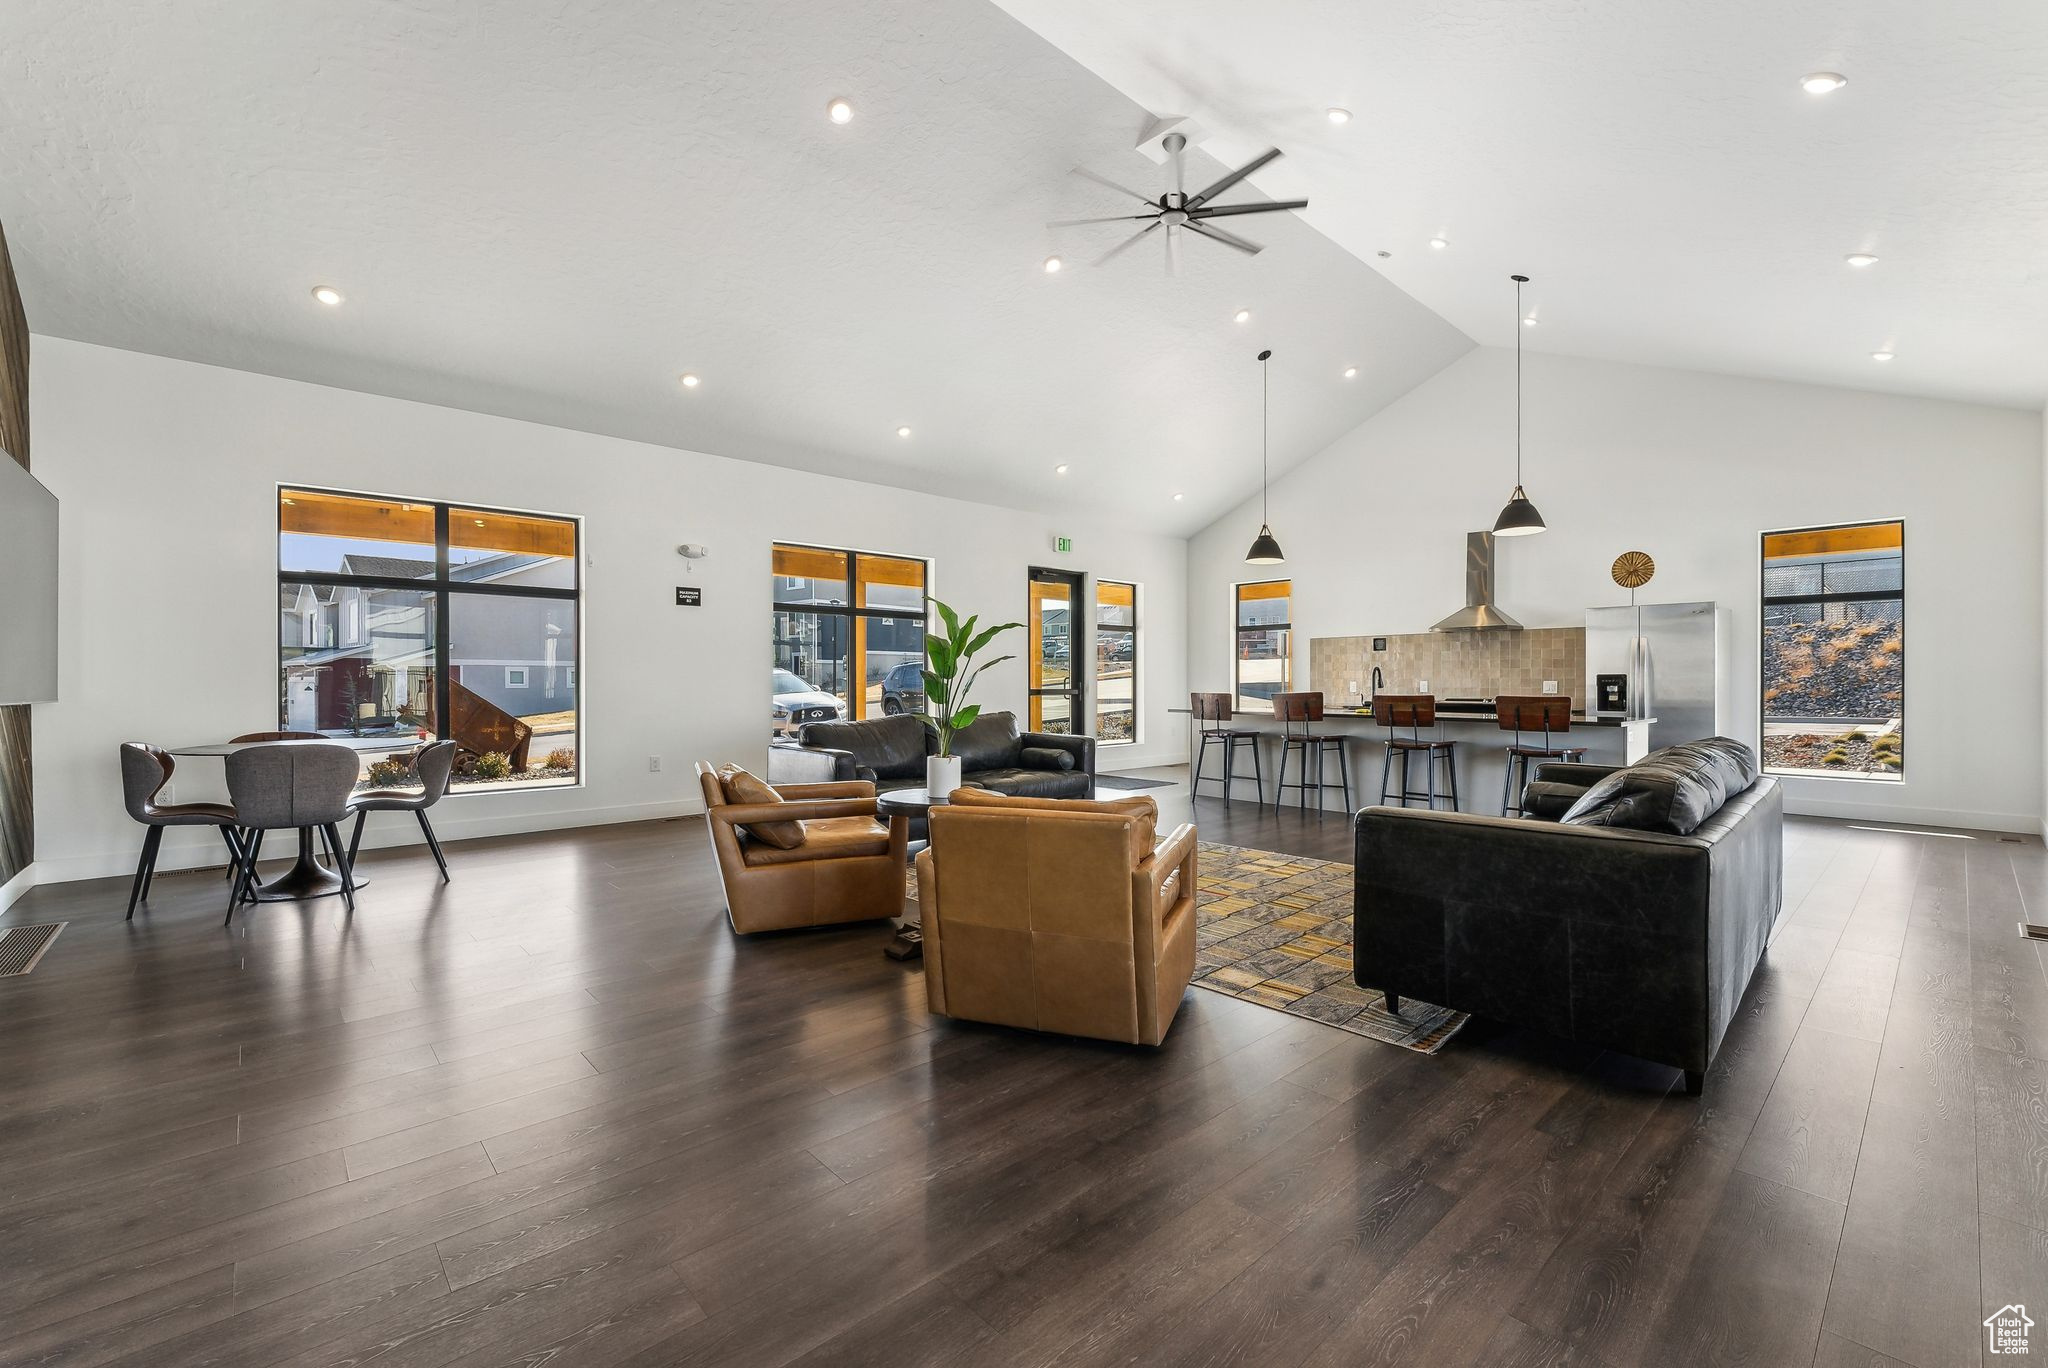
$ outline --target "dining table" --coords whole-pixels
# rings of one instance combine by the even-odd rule
[[[275,878],[252,886],[251,894],[257,902],[282,902],[338,895],[344,886],[340,874],[320,864],[315,854],[313,828],[298,828],[298,855],[291,868]],[[424,743],[416,733],[393,736],[220,742],[169,748],[168,754],[180,758],[225,758],[238,752],[263,747],[285,747],[339,744],[369,757],[411,751]],[[354,888],[365,887],[369,881],[359,874],[353,876]]]

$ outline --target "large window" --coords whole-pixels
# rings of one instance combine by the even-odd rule
[[[773,658],[770,707],[772,736],[793,736],[805,722],[922,712],[925,707],[922,677],[926,620],[927,564],[922,560],[800,545],[777,544],[772,548]]]
[[[1763,536],[1761,673],[1764,764],[1770,772],[1886,780],[1903,778],[1903,522],[1892,521],[1768,533]]]
[[[1137,587],[1131,583],[1097,580],[1095,591],[1096,615],[1096,736],[1102,744],[1130,743],[1137,741]]]
[[[453,738],[459,745],[453,784],[457,790],[574,784],[579,777],[579,526],[574,518],[286,487],[279,494],[280,727],[317,732],[351,743],[363,756],[366,782],[398,781],[398,774],[372,770],[429,738]]]
[[[1289,690],[1291,681],[1291,580],[1279,580],[1236,585],[1234,607],[1234,708],[1246,711],[1271,711],[1273,695]]]

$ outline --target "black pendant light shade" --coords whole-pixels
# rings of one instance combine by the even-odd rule
[[[1518,484],[1494,524],[1493,531],[1496,536],[1528,535],[1545,531],[1547,527],[1539,512],[1526,495],[1522,487]]]
[[[1521,287],[1530,278],[1518,274],[1511,277],[1516,286],[1516,483],[1510,498],[1494,523],[1493,532],[1495,536],[1520,536],[1544,532],[1547,527],[1539,512],[1528,498],[1521,483],[1522,393],[1521,334],[1525,324],[1521,303]]]
[[[1245,558],[1246,563],[1257,565],[1279,564],[1285,562],[1282,549],[1271,531],[1267,516],[1267,421],[1269,402],[1266,365],[1272,353],[1268,348],[1260,352],[1257,358],[1261,364],[1262,390],[1262,525]]]

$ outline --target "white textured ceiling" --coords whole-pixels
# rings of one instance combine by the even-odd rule
[[[1304,0],[1258,5],[1228,0],[998,0],[1005,8],[1147,107],[1197,118],[1212,134],[1204,148],[1227,158],[1277,142],[1291,154],[1257,182],[1269,194],[1310,196],[1309,221],[1481,342],[1510,345],[1515,329],[1510,273],[1530,274],[1531,348],[2037,408],[2048,395],[2048,5],[2039,0],[1716,0]],[[1801,92],[1797,80],[1812,71],[1840,71],[1850,84],[1822,99]],[[1877,267],[1852,272],[1842,258],[1863,251],[1880,256]],[[1355,114],[1341,129],[1323,117],[1329,105]]]
[[[1116,509],[1137,528],[1196,529],[1257,485],[1257,348],[1272,345],[1275,468],[1310,454],[1473,345],[1390,282],[1289,214],[1238,223],[1269,249],[1255,259],[1197,242],[1173,281],[1150,251],[1048,278],[1038,264],[1055,247],[1076,263],[1116,239],[1099,228],[1049,235],[1046,220],[1117,211],[1115,196],[1068,173],[1077,162],[1157,192],[1159,169],[1132,150],[1146,119],[1138,106],[984,0],[896,0],[879,5],[650,0],[225,4],[188,0],[12,0],[0,8],[0,203],[34,331],[1025,507]],[[845,95],[858,113],[845,128],[824,119],[827,100]],[[309,299],[320,282],[346,292],[340,310]]]

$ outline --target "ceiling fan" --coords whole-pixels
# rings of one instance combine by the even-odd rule
[[[1212,204],[1213,199],[1282,156],[1280,149],[1271,149],[1192,196],[1186,194],[1184,154],[1188,139],[1179,132],[1168,133],[1161,144],[1171,157],[1172,188],[1155,200],[1080,167],[1076,173],[1146,204],[1147,212],[1058,222],[1050,227],[1069,227],[1112,222],[1142,222],[1145,226],[1098,258],[1093,264],[1100,266],[1163,227],[1167,270],[1172,273],[1178,270],[1179,235],[1183,230],[1253,256],[1263,249],[1261,245],[1230,232],[1212,222],[1216,218],[1306,208],[1308,200],[1272,201],[1224,205]]]

